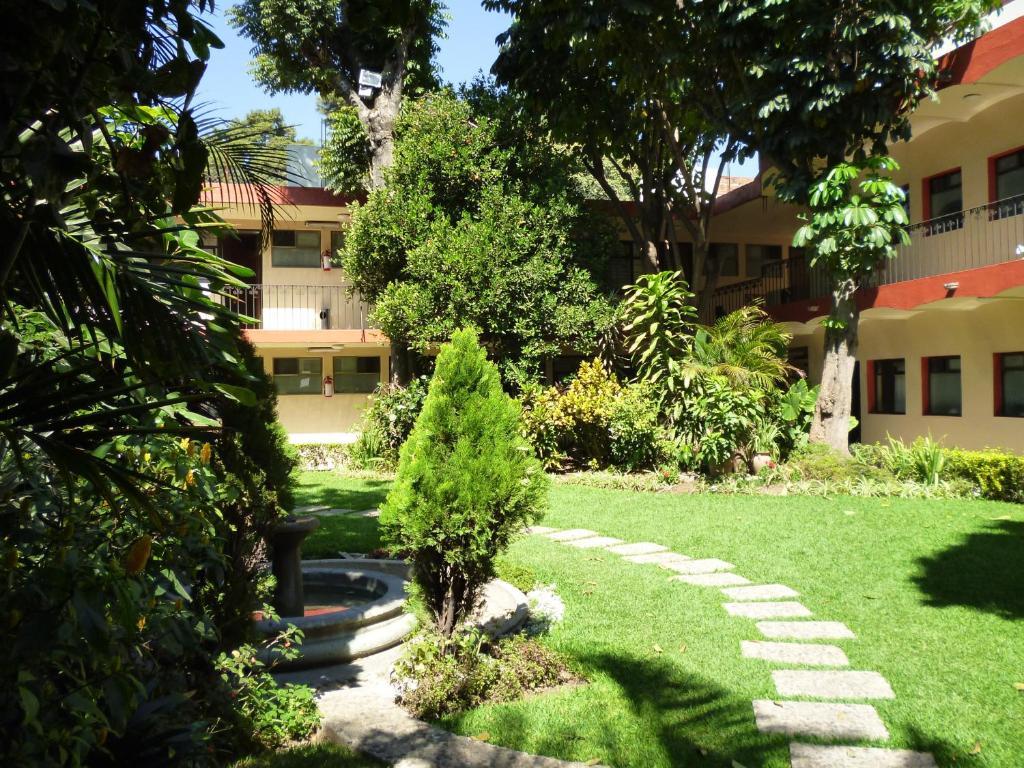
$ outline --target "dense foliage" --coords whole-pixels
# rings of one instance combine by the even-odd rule
[[[585,206],[573,177],[573,166],[557,148],[539,136],[509,130],[501,119],[491,117],[496,99],[463,99],[444,91],[407,104],[398,123],[394,165],[386,172],[387,187],[372,192],[364,206],[355,209],[342,254],[344,270],[364,297],[375,303],[372,321],[394,341],[424,353],[467,324],[477,327],[508,385],[519,386],[537,378],[543,358],[559,355],[564,348],[587,353],[595,348],[600,330],[609,323],[610,309],[594,280],[612,246],[607,223]]]
[[[271,216],[266,157],[232,130],[198,118],[191,104],[211,48],[221,45],[198,14],[210,8],[206,0],[157,2],[102,1],[27,4],[0,29],[0,62],[6,75],[0,89],[0,235],[0,292],[4,308],[0,342],[0,552],[5,588],[0,592],[1,638],[9,652],[0,665],[0,683],[9,694],[0,701],[1,761],[8,765],[178,763],[208,764],[250,747],[250,736],[217,669],[216,657],[244,634],[243,612],[258,600],[259,580],[252,578],[253,542],[240,539],[272,523],[287,500],[290,464],[273,429],[273,407],[262,381],[244,367],[237,318],[218,298],[244,271],[201,249],[199,228],[220,229],[216,218],[198,206],[205,180],[241,183],[266,224]]]
[[[394,467],[397,463],[401,447],[407,439],[423,406],[429,380],[425,377],[418,377],[405,386],[393,384],[379,386],[363,416],[359,438],[349,451],[354,464],[368,469]]]
[[[441,636],[449,638],[477,604],[482,587],[494,574],[495,558],[523,527],[541,516],[547,484],[540,466],[520,433],[520,407],[503,392],[497,368],[489,362],[473,331],[462,330],[442,348],[421,414],[401,453],[395,484],[381,510],[381,523],[387,542],[396,550],[409,553],[414,580]]]

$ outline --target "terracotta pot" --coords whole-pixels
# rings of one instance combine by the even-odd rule
[[[754,453],[751,458],[750,465],[753,474],[758,474],[761,470],[770,466],[773,460],[769,453]]]

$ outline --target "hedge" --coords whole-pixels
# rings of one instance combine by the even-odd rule
[[[1024,456],[993,449],[974,451],[951,449],[946,451],[946,465],[944,473],[949,479],[956,478],[966,480],[978,488],[984,498],[1019,503],[1024,502]]]

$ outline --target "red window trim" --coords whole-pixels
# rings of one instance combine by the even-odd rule
[[[1007,156],[1012,155],[1024,150],[1024,144],[1011,149],[989,156],[987,161],[988,173],[988,202],[993,203],[997,201],[997,189],[996,162],[1000,159]]]
[[[962,166],[957,166],[938,173],[933,174],[922,179],[922,217],[923,221],[928,221],[932,219],[930,188],[930,181],[944,176],[959,172],[962,174]]]

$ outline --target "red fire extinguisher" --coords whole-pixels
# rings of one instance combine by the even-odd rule
[[[332,267],[331,260],[331,250],[324,250],[321,255],[322,267],[323,271],[331,271]]]
[[[326,376],[323,381],[323,393],[325,397],[332,397],[334,393],[334,385],[333,380],[331,376]]]

